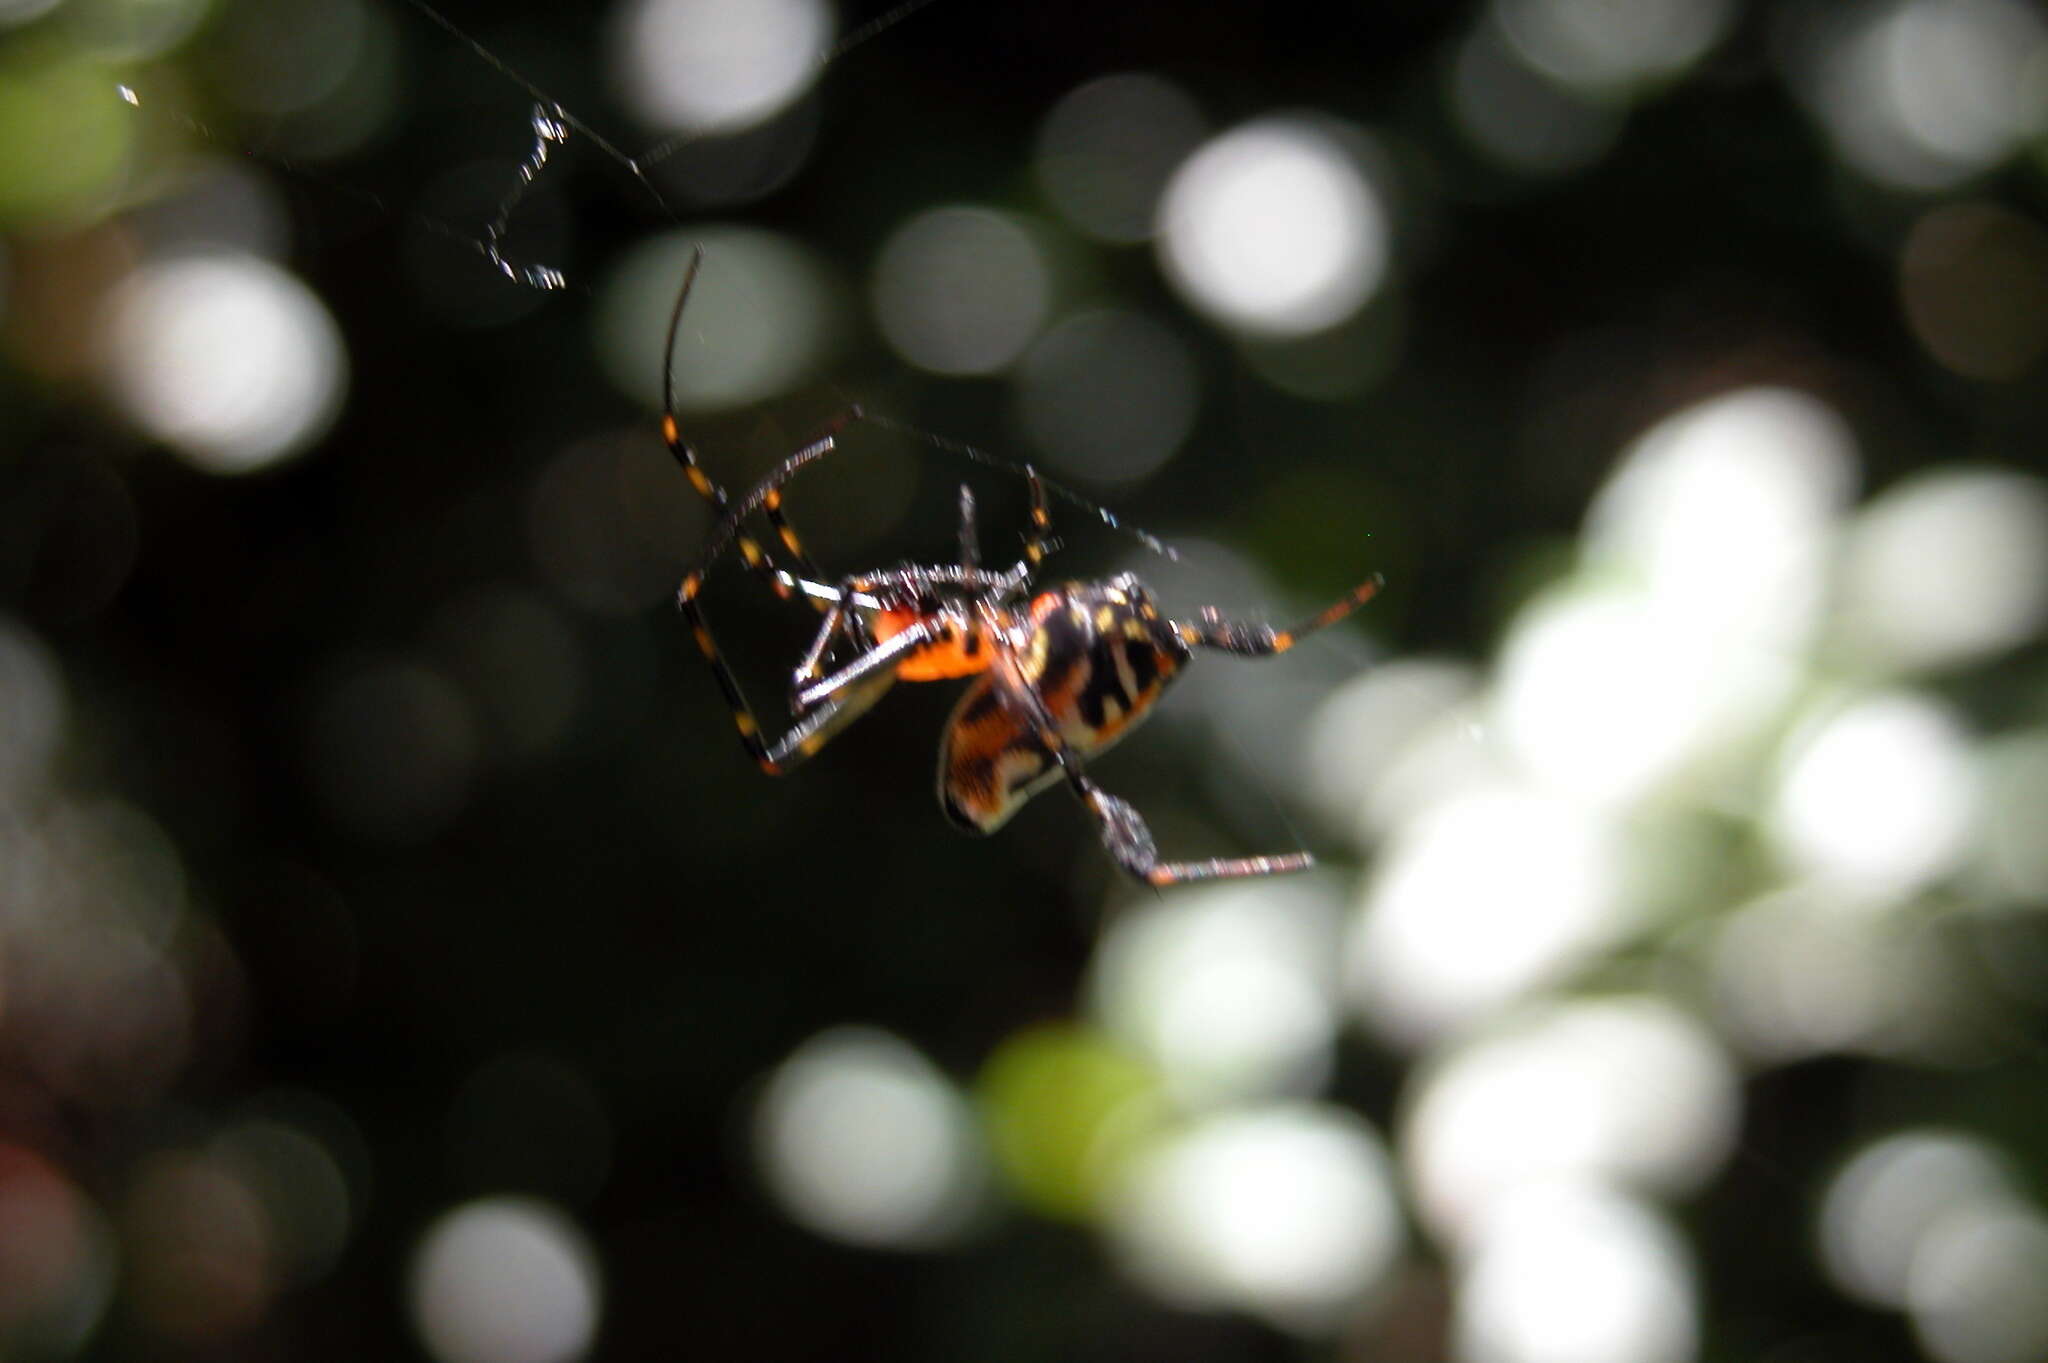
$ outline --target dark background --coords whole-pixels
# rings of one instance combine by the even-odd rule
[[[602,1357],[1109,1359],[1437,1358],[1435,1309],[1406,1346],[1362,1326],[1337,1344],[1301,1343],[1240,1317],[1173,1311],[1116,1277],[1091,1231],[1014,1212],[958,1251],[916,1255],[838,1248],[788,1223],[760,1187],[747,1137],[752,1085],[819,1029],[854,1020],[894,1030],[963,1082],[1006,1035],[1072,1013],[1113,875],[1079,812],[1055,792],[987,843],[954,834],[932,806],[930,767],[949,696],[905,688],[798,777],[770,783],[743,760],[712,681],[662,600],[709,523],[663,464],[653,417],[604,381],[591,347],[594,284],[633,241],[708,216],[788,233],[848,280],[845,341],[807,388],[693,425],[714,475],[744,485],[851,398],[992,449],[1019,449],[1004,380],[920,376],[876,339],[859,283],[889,231],[926,207],[968,201],[1052,217],[1028,169],[1037,122],[1062,94],[1108,71],[1156,71],[1196,97],[1215,128],[1278,109],[1310,108],[1370,127],[1396,174],[1398,359],[1380,380],[1340,403],[1279,393],[1164,284],[1148,248],[1070,243],[1071,289],[1166,316],[1197,357],[1203,390],[1198,430],[1162,475],[1104,496],[1139,525],[1235,547],[1299,603],[1328,598],[1372,570],[1392,585],[1346,632],[1350,649],[1480,656],[1566,544],[1617,450],[1652,419],[1750,381],[1803,386],[1850,420],[1872,489],[1955,454],[2037,468],[2048,422],[2038,363],[1999,383],[1960,378],[1930,359],[1901,313],[1895,253],[1928,196],[1872,188],[1839,163],[1772,63],[1780,7],[1753,4],[1693,70],[1638,99],[1609,153],[1571,175],[1519,175],[1487,165],[1446,112],[1443,75],[1476,7],[936,2],[834,62],[805,103],[816,146],[785,186],[742,205],[663,208],[583,137],[572,137],[512,225],[511,246],[564,268],[570,288],[538,296],[496,275],[474,247],[526,144],[529,96],[413,8],[385,6],[401,91],[380,131],[344,156],[296,156],[292,128],[240,112],[219,92],[252,53],[247,4],[227,6],[137,78],[180,84],[212,141],[145,102],[144,165],[123,205],[81,222],[15,224],[0,413],[0,606],[58,660],[71,714],[53,785],[147,811],[182,866],[188,915],[174,959],[190,999],[188,1042],[169,1071],[121,1091],[69,1091],[1,1009],[0,1127],[98,1205],[127,1270],[81,1356],[308,1360],[420,1356],[404,1312],[404,1264],[430,1218],[481,1193],[528,1191],[565,1207],[603,1263]],[[195,472],[136,434],[53,338],[135,259],[189,156],[230,157],[285,213],[284,263],[333,310],[352,367],[345,409],[317,445],[288,465],[237,480]],[[2038,1165],[2041,1071],[2035,1041],[1968,1075],[1832,1057],[1762,1074],[1747,1087],[1741,1155],[1681,1217],[1700,1262],[1706,1358],[1919,1358],[1902,1319],[1854,1307],[1825,1282],[1798,1231],[1760,1243],[1754,1227],[1883,1121],[1980,1119]],[[180,1316],[135,1286],[153,1232],[121,1208],[149,1162],[282,1093],[319,1120],[350,1186],[351,1229],[330,1267],[231,1309]],[[1242,820],[1203,802],[1215,750],[1192,726],[1161,725],[1104,772],[1183,847],[1220,835],[1219,853],[1310,845],[1349,875],[1353,856],[1282,813]],[[444,6],[487,49],[628,149],[653,143],[607,96],[597,14],[570,5]],[[574,646],[573,702],[553,738],[523,742],[514,674],[551,675],[543,635],[497,647],[464,604],[506,589],[540,600]],[[886,538],[816,531],[813,548],[839,565],[946,553],[957,465],[900,447],[873,456],[916,493]],[[405,668],[426,667],[479,695],[474,755],[450,794],[418,794],[407,758],[437,722]],[[727,579],[715,599],[722,638],[763,699],[805,624]],[[616,600],[591,610],[535,557],[536,504],[588,500],[571,518]],[[2041,717],[2039,647],[1944,685],[1990,724]],[[1330,1095],[1384,1125],[1394,1110],[1404,1062],[1352,1035]],[[569,1098],[510,1082],[471,1127],[454,1102],[483,1067],[509,1056],[571,1074]],[[2037,154],[1958,189],[2038,222],[2044,198]],[[323,796],[324,742],[350,748],[369,795]],[[1075,530],[1074,572],[1120,559],[1127,544]],[[987,526],[1015,523],[1015,487],[981,474]],[[322,705],[359,702],[380,722],[323,730]],[[859,499],[857,472],[817,495]],[[557,464],[580,441],[603,457]]]

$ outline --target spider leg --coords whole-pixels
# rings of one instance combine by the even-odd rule
[[[936,449],[979,464],[1029,478],[1038,478],[1030,466],[1018,464],[970,444],[924,430],[881,414],[861,412],[861,418],[877,427],[917,441]],[[1179,559],[1178,552],[1157,537],[1139,527],[1126,523],[1118,516],[1071,489],[1056,483],[1040,480],[1046,489],[1069,502],[1114,531],[1129,536],[1151,551],[1171,560]]]
[[[1213,606],[1200,611],[1200,625],[1175,622],[1173,628],[1186,643],[1248,657],[1270,656],[1287,651],[1302,638],[1344,618],[1373,597],[1384,584],[1384,579],[1376,574],[1318,614],[1288,630],[1275,630],[1270,625],[1224,620]]]
[[[730,709],[744,750],[767,775],[781,775],[810,758],[847,724],[871,707],[894,681],[894,670],[878,672],[903,652],[923,641],[920,637],[880,658],[874,657],[898,642],[894,638],[830,680],[817,698],[825,703],[801,717],[795,725],[771,746],[764,738],[759,722],[735,674],[719,652],[700,601],[701,574],[694,573],[685,579],[677,603],[692,629],[697,646],[712,669]],[[843,599],[831,608],[843,607]]]
[[[791,678],[790,706],[793,713],[801,715],[811,708],[804,698],[804,687],[822,677],[823,661],[832,643],[844,632],[849,617],[845,607],[845,594],[843,590],[841,597],[826,609],[817,632]]]
[[[803,547],[799,537],[782,510],[782,498],[779,488],[764,498],[762,505],[763,511],[785,548],[804,576],[816,580],[823,580],[823,575]]]
[[[784,570],[776,569],[775,575],[779,583],[793,594],[799,592],[816,602],[822,602],[828,605],[842,598],[842,589],[817,581],[800,578]],[[880,603],[869,594],[855,591],[852,596],[852,604],[868,608],[876,608]]]
[[[1019,587],[1024,571],[1023,565],[1002,574],[967,565],[912,566],[884,572],[850,576],[830,591],[835,599],[792,677],[791,712],[801,715],[837,689],[845,677],[869,666],[867,653],[834,677],[824,678],[825,659],[838,636],[850,636],[858,647],[873,651],[877,648],[862,616],[846,607],[847,602],[859,607],[878,608],[887,592],[901,589],[912,590],[937,585],[963,587],[985,593],[1007,594]],[[880,648],[891,661],[906,652],[943,639],[946,633],[936,622],[925,621],[892,635]]]
[[[1302,871],[1314,865],[1313,857],[1304,852],[1287,855],[1177,862],[1160,861],[1150,830],[1134,808],[1124,799],[1106,792],[1074,764],[1065,766],[1069,784],[1096,818],[1105,848],[1123,869],[1135,877],[1157,887],[1197,881],[1256,877]]]
[[[892,666],[904,655],[930,642],[938,636],[938,628],[929,622],[920,621],[864,653],[840,670],[799,691],[795,698],[801,714],[882,668]]]
[[[802,468],[832,452],[837,447],[834,433],[828,432],[790,455],[742,498],[723,504],[721,520],[713,529],[691,577],[701,580],[712,564],[727,548],[740,544],[743,558],[747,556],[745,545],[749,538],[743,527],[744,517],[763,507],[772,496],[780,504],[780,491]],[[850,408],[834,426],[834,430],[859,417],[860,408]]]
[[[974,583],[1011,592],[1023,586],[1054,545],[1048,538],[1050,523],[1044,482],[1033,466],[1025,465],[1021,469],[1030,493],[1030,529],[1025,536],[1022,557],[998,579]],[[987,577],[980,572],[973,493],[964,482],[961,487],[961,568],[971,576]]]
[[[802,469],[833,452],[838,446],[837,438],[847,427],[863,422],[896,432],[905,429],[890,421],[870,414],[854,403],[827,425],[824,433],[789,456],[741,498],[722,504],[723,515],[707,541],[692,576],[700,579],[726,550],[737,545],[743,557],[749,557],[749,538],[743,527],[744,518],[758,510],[773,515],[779,512],[783,489]],[[1025,576],[1050,552],[1049,531],[1050,519],[1046,504],[1046,485],[1035,469],[1027,465],[1019,470],[1026,479],[1031,498],[1031,531],[1027,534],[1021,564]],[[977,564],[961,564],[969,573],[978,572]],[[1021,575],[1015,570],[1008,576],[1014,579]],[[756,544],[755,551],[766,555]]]
[[[960,485],[959,502],[959,536],[961,565],[970,568],[978,567],[980,561],[975,512],[975,500],[971,487],[965,481]]]
[[[836,698],[806,715],[766,753],[764,768],[774,774],[786,773],[812,757],[842,730],[862,715],[889,690],[895,679],[893,672],[883,672],[854,683]]]
[[[692,488],[718,513],[725,514],[731,502],[726,491],[705,472],[694,449],[681,435],[675,402],[673,355],[683,313],[703,259],[702,246],[694,248],[670,316],[663,355],[663,411],[661,431],[665,447],[683,470]],[[761,543],[742,530],[736,533],[737,548],[749,569],[761,577],[780,599],[790,599],[797,585],[788,574],[779,570]],[[783,513],[778,495],[761,507],[803,578],[821,582],[824,576],[809,556]],[[814,596],[812,602],[822,610],[826,609]]]
[[[741,498],[731,499],[699,468],[692,450],[681,440],[673,412],[672,379],[665,368],[664,440],[694,485],[722,513],[697,562],[678,587],[677,602],[726,699],[745,750],[766,773],[779,774],[816,751],[845,722],[872,703],[885,686],[878,680],[862,685],[879,670],[937,637],[923,622],[866,651],[835,675],[802,686],[804,678],[821,670],[836,638],[850,636],[863,647],[872,642],[865,618],[848,604],[872,608],[879,603],[873,592],[894,585],[937,582],[1004,594],[1021,586],[1046,551],[1044,531],[1048,525],[1044,485],[1034,469],[1024,468],[1032,499],[1032,525],[1021,561],[1006,573],[990,573],[973,564],[912,568],[847,580],[837,589],[823,586],[781,510],[783,488],[804,468],[836,450],[838,433],[851,424],[872,419],[859,405],[849,407],[818,437],[789,456]],[[804,719],[772,748],[764,741],[759,722],[735,675],[720,655],[699,597],[710,569],[727,549],[735,547],[784,599],[800,590],[825,616],[797,673],[793,707]],[[764,512],[806,575],[800,578],[778,568],[743,526],[754,511]],[[671,348],[687,292],[702,255],[694,258],[670,325]],[[971,496],[963,506],[963,537],[972,538]],[[851,686],[859,689],[814,713],[810,711]]]
[[[841,580],[835,601],[826,611],[816,634],[792,676],[790,699],[791,712],[800,716],[836,690],[852,668],[823,681],[825,660],[834,642],[844,635],[858,648],[869,650],[852,665],[866,671],[865,662],[879,652],[881,661],[890,661],[938,636],[938,631],[922,623],[895,635],[878,649],[862,615],[847,609],[847,603],[878,605],[880,600],[873,593],[878,584],[885,588],[922,580],[924,570],[908,569],[877,575],[855,575]]]
[[[873,649],[874,640],[863,615],[847,608],[849,603],[875,608],[881,603],[872,593],[873,581],[869,578],[853,574],[841,580],[824,612],[817,632],[792,675],[789,704],[793,714],[803,715],[835,687],[820,689],[809,684],[819,681],[832,645],[843,635],[859,649]]]
[[[1025,537],[1023,555],[1013,573],[1021,580],[1041,562],[1050,548],[1047,538],[1050,522],[1044,482],[1033,466],[1026,464],[1021,469],[1030,493],[1030,528]],[[975,514],[975,500],[970,486],[963,482],[960,489],[960,526],[961,566],[977,570],[980,560]]]
[[[1253,877],[1299,871],[1314,865],[1307,853],[1183,862],[1160,862],[1150,830],[1130,803],[1099,788],[1073,760],[1055,750],[1071,787],[1096,818],[1106,848],[1125,870],[1155,886],[1205,880]],[[1227,621],[1213,608],[1202,610],[1200,626],[1175,623],[1174,629],[1186,643],[1245,656],[1270,656],[1287,651],[1301,638],[1341,620],[1373,597],[1384,583],[1377,574],[1316,615],[1288,630],[1275,630],[1269,625]]]
[[[1048,536],[1050,521],[1043,481],[1035,468],[1027,464],[1023,467],[1030,494],[1030,528],[1025,537],[1021,563],[1027,571],[1035,569],[1049,551]]]
[[[997,669],[992,679],[1004,707],[1028,723],[1039,746],[1048,752],[1073,792],[1094,818],[1105,849],[1125,872],[1157,888],[1193,881],[1258,877],[1302,871],[1314,865],[1314,857],[1304,852],[1273,856],[1174,862],[1161,861],[1150,829],[1131,803],[1104,790],[1087,772],[1083,760],[1067,746],[1038,692],[1008,669]]]

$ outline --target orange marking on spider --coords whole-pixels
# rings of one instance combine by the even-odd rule
[[[935,641],[917,647],[896,666],[896,679],[904,681],[953,680],[987,671],[996,652],[981,626],[971,624],[944,632]],[[909,606],[874,611],[868,618],[868,626],[878,644],[928,622],[927,617]]]

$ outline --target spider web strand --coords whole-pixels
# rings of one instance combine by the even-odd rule
[[[1026,475],[1026,468],[1015,461],[961,441],[918,428],[883,415],[865,411],[861,414],[870,424],[919,441],[985,466],[1002,470],[1022,478]],[[1178,561],[1180,556],[1177,550],[1154,534],[1124,520],[1115,513],[1041,472],[1037,476],[1049,492],[1093,517],[1112,530],[1132,538],[1151,551],[1171,561]]]

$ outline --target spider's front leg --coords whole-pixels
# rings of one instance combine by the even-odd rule
[[[1314,616],[1288,629],[1277,629],[1262,623],[1238,622],[1225,619],[1215,607],[1203,607],[1198,614],[1200,625],[1177,623],[1173,627],[1186,644],[1247,657],[1264,657],[1286,652],[1306,636],[1338,622],[1374,597],[1384,585],[1384,579],[1377,573]]]

